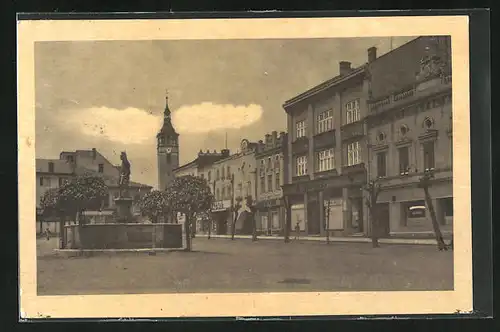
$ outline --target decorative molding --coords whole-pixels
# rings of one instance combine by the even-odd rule
[[[428,129],[426,132],[418,136],[419,141],[425,141],[436,140],[438,135],[438,130],[432,129]]]
[[[398,147],[408,146],[412,144],[413,143],[413,139],[408,138],[404,137],[406,138],[400,139],[400,140],[395,142],[394,144]]]
[[[372,148],[374,151],[379,151],[386,150],[390,147],[389,146],[386,142],[385,144],[381,144],[373,145]]]

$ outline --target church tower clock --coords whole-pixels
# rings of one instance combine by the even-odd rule
[[[158,170],[158,190],[165,190],[169,183],[174,178],[172,170],[179,167],[179,146],[178,141],[179,135],[175,130],[171,122],[171,112],[168,103],[168,96],[166,96],[166,104],[164,112],[164,118],[162,127],[157,136],[157,148]]]

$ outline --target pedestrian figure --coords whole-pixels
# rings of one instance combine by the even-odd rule
[[[45,233],[47,241],[51,240],[50,239],[50,233],[49,228],[46,228]]]
[[[299,239],[300,235],[300,227],[299,222],[297,222],[295,228],[295,239]]]

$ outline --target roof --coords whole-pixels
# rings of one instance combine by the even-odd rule
[[[39,158],[41,159],[36,159],[36,172],[39,173],[45,173],[68,174],[73,174],[73,171],[70,163],[66,162],[65,160],[55,159],[45,159]],[[49,164],[53,162],[54,168],[53,172],[49,172]]]
[[[119,176],[112,176],[103,174],[86,168],[80,167],[79,166],[76,170],[77,173],[82,174],[92,174],[90,175],[101,177],[104,181],[107,187],[118,187],[119,185]],[[152,188],[152,186],[132,181],[129,181],[129,187],[138,188]]]
[[[221,154],[201,154],[195,159],[173,170],[174,172],[183,170],[190,167],[201,167],[209,165],[214,163],[220,160],[228,158],[228,156],[225,156]]]
[[[286,101],[283,106],[285,109],[290,106],[309,97],[336,85],[365,72],[366,64],[353,69],[347,74],[343,75],[338,75],[324,82],[319,84],[292,98]]]
[[[451,66],[451,46],[449,37],[445,36],[436,37],[432,36],[421,36],[410,41],[393,50],[382,55],[368,65],[371,79],[371,100],[377,100],[411,85],[417,82],[417,74],[421,69],[421,59],[428,55],[434,54],[439,56]],[[451,70],[451,67],[445,70]]]

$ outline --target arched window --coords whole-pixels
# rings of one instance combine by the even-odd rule
[[[407,125],[403,124],[404,125],[401,125],[400,129],[400,133],[402,136],[406,136],[409,131],[409,129]]]

